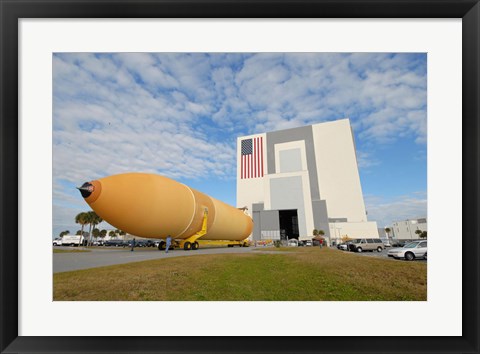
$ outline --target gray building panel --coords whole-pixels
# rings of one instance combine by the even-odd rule
[[[312,126],[308,126],[306,127],[302,127],[267,133],[266,136],[267,146],[267,158],[268,174],[275,174],[276,169],[275,160],[275,144],[285,143],[295,141],[305,141],[306,156],[307,162],[307,167],[309,175],[311,199],[314,200],[319,200],[320,198],[319,184],[318,180],[315,155],[313,132]]]
[[[279,215],[279,210],[262,210],[260,211],[254,211],[252,215],[254,223],[254,226],[252,234],[252,238],[254,241],[258,241],[262,240],[262,231],[270,231],[268,232],[276,231],[280,234]]]
[[[261,216],[261,230],[270,231],[278,231],[280,230],[279,221],[279,214],[278,210],[267,210],[269,211],[264,211],[260,212]]]
[[[265,210],[264,209],[264,203],[255,203],[253,204],[252,205],[252,212],[259,211]]]
[[[260,211],[254,211],[252,214],[252,218],[254,223],[253,227],[252,236],[253,240],[260,240],[261,238],[261,224]]]
[[[331,223],[337,223],[344,222],[348,222],[348,219],[346,218],[330,218],[327,220]]]
[[[284,150],[279,152],[280,173],[297,172],[302,170],[301,151],[298,147],[297,149]]]
[[[300,237],[310,235],[311,231],[306,230],[306,219],[304,206],[303,189],[302,179],[299,175],[294,177],[274,178],[270,180],[271,210],[286,210],[297,209],[299,231]]]
[[[328,223],[328,216],[326,202],[325,200],[314,200],[313,202],[312,200],[312,205],[314,220],[314,224],[317,225],[317,223]]]
[[[316,200],[312,201],[312,205],[314,224],[314,228],[318,230],[323,230],[326,237],[330,237],[330,232],[328,222],[329,222],[327,210],[326,201],[324,200]]]

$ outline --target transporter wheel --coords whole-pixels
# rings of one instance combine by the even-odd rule
[[[408,251],[405,255],[405,259],[408,261],[413,261],[415,257],[413,253],[409,252]]]
[[[158,249],[161,250],[165,250],[166,246],[166,243],[162,241],[159,243]]]
[[[192,249],[192,245],[191,243],[187,241],[187,242],[184,243],[184,248],[183,246],[184,250],[186,250],[187,251]]]
[[[195,242],[191,244],[191,248],[192,250],[196,250],[200,247],[199,246],[198,242]]]
[[[382,252],[382,247],[378,247],[377,250],[377,252],[380,252],[378,253]]]

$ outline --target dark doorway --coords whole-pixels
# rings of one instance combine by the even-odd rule
[[[279,214],[280,232],[281,239],[290,239],[294,238],[298,240],[299,236],[298,219],[297,210],[279,210]]]

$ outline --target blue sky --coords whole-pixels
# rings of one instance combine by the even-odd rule
[[[87,181],[123,172],[145,172],[161,174],[177,180],[234,206],[236,198],[236,137],[246,135],[307,125],[349,117],[355,136],[361,181],[369,220],[377,221],[379,227],[390,225],[392,221],[427,215],[427,54],[355,53],[350,54],[320,53],[139,53],[98,54],[88,53],[56,53],[53,59],[53,236],[67,229],[73,233],[80,228],[74,222],[75,214],[90,209],[75,188]],[[104,222],[99,228],[111,228]]]

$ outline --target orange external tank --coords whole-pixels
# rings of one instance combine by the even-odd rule
[[[176,181],[160,175],[141,173],[127,173],[107,177],[84,183],[79,189],[85,200],[100,217],[115,227],[133,235],[141,237],[162,239],[169,235],[174,239],[186,239],[197,233],[201,229],[205,210],[208,210],[207,227],[207,233],[200,239],[205,240],[231,240],[240,241],[245,239],[251,234],[254,220],[242,211]]]

